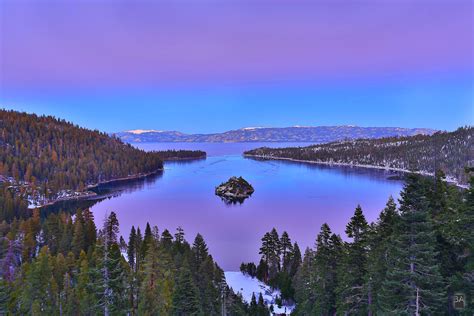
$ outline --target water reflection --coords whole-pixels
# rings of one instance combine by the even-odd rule
[[[144,189],[149,186],[153,185],[157,180],[163,177],[163,171],[141,178],[123,181],[113,182],[103,184],[91,190],[97,194],[102,197],[115,197],[119,196],[124,193],[132,193],[136,191]]]
[[[83,199],[78,199],[59,201],[51,205],[48,205],[42,208],[42,217],[46,217],[48,214],[53,213],[65,212],[74,213],[80,210],[84,210],[92,207],[96,204],[104,200],[118,197],[125,193],[128,194],[144,189],[152,185],[163,176],[163,172],[159,172],[142,178],[113,182],[100,185],[94,188],[90,189],[90,191],[94,192],[98,195]]]
[[[286,160],[276,160],[254,157],[250,157],[246,156],[243,158],[247,159],[257,161],[261,163],[267,163],[271,165],[277,166],[286,165],[294,165],[310,170],[319,170],[324,171],[324,170],[340,174],[346,177],[356,177],[361,176],[368,177],[372,179],[379,179],[383,177],[388,180],[400,181],[404,179],[404,173],[392,170],[373,168],[364,168],[352,166],[337,165],[319,164],[315,163],[298,161]]]
[[[105,216],[112,211],[117,213],[122,234],[127,238],[132,225],[144,229],[147,222],[160,228],[172,230],[179,226],[184,228],[187,240],[191,242],[198,232],[203,235],[213,256],[225,270],[237,270],[241,262],[259,261],[258,253],[262,235],[274,227],[281,233],[286,229],[293,241],[297,241],[302,249],[314,245],[316,236],[323,223],[328,223],[333,231],[344,236],[345,227],[357,204],[361,205],[368,222],[375,221],[390,195],[398,197],[403,182],[386,180],[393,173],[382,170],[320,165],[288,161],[245,159],[241,156],[243,151],[263,144],[192,144],[184,149],[194,148],[212,152],[206,160],[190,161],[166,161],[164,173],[138,180],[100,186],[97,192],[107,197],[88,201],[69,201],[55,207],[67,210],[90,207],[96,219],[96,225],[100,227]],[[215,193],[215,187],[232,176],[242,176],[251,183],[256,192],[242,204],[226,205]],[[177,149],[182,145],[174,144],[147,144],[148,150]],[[289,144],[270,144],[276,148]]]

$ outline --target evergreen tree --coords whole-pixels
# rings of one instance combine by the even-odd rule
[[[367,301],[365,285],[366,266],[367,256],[367,243],[368,225],[360,206],[357,206],[354,215],[346,227],[346,233],[348,237],[353,239],[351,243],[346,243],[341,265],[338,274],[339,275],[337,293],[338,293],[337,306],[338,314],[367,314]]]
[[[182,228],[179,226],[176,231],[175,236],[175,238],[174,247],[176,251],[181,252],[183,251],[183,246],[185,242],[185,237],[184,239],[185,234],[183,228]]]
[[[376,224],[371,226],[368,236],[369,253],[368,254],[366,282],[368,310],[370,314],[376,314],[377,311],[380,311],[380,306],[378,296],[378,290],[382,287],[382,283],[385,278],[388,256],[388,250],[393,233],[399,217],[394,199],[390,197]]]
[[[315,271],[314,271],[316,280],[315,285],[315,291],[316,301],[312,311],[316,315],[331,315],[335,313],[336,299],[336,295],[335,291],[336,287],[336,272],[334,264],[335,256],[334,249],[331,238],[332,234],[328,224],[323,224],[320,232],[317,238],[316,247],[316,252],[314,256],[314,265]]]
[[[265,316],[269,315],[269,312],[263,298],[262,293],[259,293],[259,296],[257,306],[257,314],[255,315],[261,316]]]
[[[198,290],[193,280],[191,272],[188,264],[185,260],[180,269],[176,283],[175,290],[173,293],[173,297],[172,301],[173,303],[172,314],[176,316],[188,316],[201,315],[202,313],[199,298]]]
[[[91,247],[95,244],[97,236],[97,231],[96,226],[94,220],[94,216],[92,212],[88,209],[87,209],[83,211],[84,223],[85,245],[84,249],[87,253]]]
[[[156,243],[150,243],[150,247],[146,256],[143,267],[141,289],[141,295],[139,299],[138,314],[141,315],[169,315],[172,307],[172,297],[174,282],[174,273],[171,267],[171,261],[167,254],[163,250],[159,249]]]
[[[293,245],[293,251],[291,255],[291,262],[289,275],[292,277],[294,277],[302,263],[302,257],[300,249],[297,242],[296,241]]]
[[[313,307],[317,299],[315,290],[316,286],[316,282],[314,260],[314,252],[310,248],[306,248],[305,252],[301,266],[298,270],[293,280],[295,291],[295,298],[297,303],[295,311],[295,315],[312,315]]]
[[[144,259],[148,251],[148,249],[153,241],[153,237],[150,225],[147,221],[145,232],[141,249],[142,253],[142,256]]]
[[[73,253],[78,257],[81,251],[86,249],[86,243],[84,229],[83,224],[84,226],[84,221],[82,217],[82,212],[78,211],[75,222],[74,223],[74,230],[72,240],[72,249]]]
[[[126,309],[123,303],[127,301],[126,284],[124,283],[128,280],[124,266],[123,259],[117,241],[117,235],[119,231],[119,224],[115,213],[111,212],[104,222],[103,229],[100,235],[100,239],[96,248],[97,267],[99,271],[100,275],[97,281],[98,296],[100,300],[100,305],[103,311],[103,314],[107,316],[111,313],[124,313]]]
[[[285,230],[282,234],[280,241],[281,248],[282,260],[283,271],[290,273],[291,262],[292,258],[293,248],[290,237],[286,231]]]
[[[128,248],[127,246],[128,251],[127,252],[128,262],[132,270],[135,271],[136,245],[137,234],[136,233],[135,227],[132,225],[131,231],[129,237]]]
[[[194,263],[198,269],[207,257],[208,255],[208,249],[206,244],[201,234],[198,233],[195,238],[192,249],[194,256]]]
[[[173,241],[173,237],[170,232],[166,229],[165,229],[162,234],[161,237],[161,244],[166,248],[170,249]]]
[[[56,297],[56,293],[54,290],[58,287],[53,283],[51,257],[47,247],[43,247],[40,252],[36,261],[30,265],[26,274],[25,287],[23,288],[20,301],[22,305],[23,313],[36,315],[45,314],[54,314],[57,312],[54,308],[54,304],[53,303]]]
[[[258,313],[258,309],[257,300],[255,294],[256,293],[252,293],[251,302],[250,301],[249,315],[257,315]]]
[[[95,296],[91,293],[93,292],[91,279],[90,274],[89,264],[86,253],[82,251],[79,256],[79,272],[77,278],[76,294],[77,300],[77,310],[79,314],[84,315],[93,315],[97,311],[95,306],[98,306],[98,302],[95,300]]]
[[[137,227],[137,229],[135,241],[136,241],[135,246],[135,271],[139,271],[141,267],[142,261],[143,263],[144,257],[142,256],[142,252],[143,253],[141,249],[143,242],[143,238],[140,229],[140,227]]]
[[[441,309],[446,295],[442,278],[440,273],[435,250],[436,242],[431,221],[428,212],[428,203],[422,177],[411,173],[406,179],[406,183],[400,199],[400,219],[392,236],[388,250],[387,270],[380,297],[380,304],[385,312],[397,314],[429,314],[438,313]]]

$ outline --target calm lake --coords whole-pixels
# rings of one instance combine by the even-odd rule
[[[198,232],[203,235],[214,258],[225,271],[238,270],[240,263],[251,261],[258,263],[260,240],[264,233],[275,227],[280,234],[286,229],[293,241],[299,242],[302,253],[307,246],[313,246],[321,225],[326,222],[334,232],[339,233],[345,238],[345,226],[352,215],[356,206],[360,204],[368,221],[375,221],[390,195],[398,198],[403,182],[386,179],[391,174],[378,170],[342,167],[332,167],[283,161],[260,161],[242,157],[243,151],[262,146],[283,147],[309,144],[281,143],[155,143],[135,145],[146,150],[183,149],[200,149],[209,153],[206,160],[179,162],[167,162],[163,174],[132,184],[122,185],[117,196],[97,202],[92,208],[99,228],[107,213],[116,212],[120,223],[121,231],[127,241],[131,225],[140,226],[143,232],[147,222],[159,226],[160,232],[167,228],[173,233],[179,225],[185,230],[187,240],[191,243]],[[226,205],[214,192],[215,187],[233,175],[245,177],[254,187],[256,192],[241,205]]]

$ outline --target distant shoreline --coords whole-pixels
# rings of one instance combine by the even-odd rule
[[[207,158],[207,154],[204,154],[204,155],[196,157],[175,157],[163,159],[164,162],[183,161],[196,160],[200,160],[205,159]]]
[[[91,185],[87,185],[87,190],[93,189],[105,184],[117,183],[121,182],[125,182],[142,178],[145,178],[152,175],[156,174],[161,171],[164,171],[164,168],[160,168],[156,170],[151,172],[145,173],[140,173],[138,174],[125,177],[112,179],[98,182],[98,183]]]
[[[87,200],[98,199],[102,197],[102,195],[95,192],[93,190],[103,185],[110,184],[114,184],[118,183],[131,181],[149,177],[165,170],[164,167],[147,173],[142,173],[125,177],[118,178],[107,180],[101,181],[94,184],[88,185],[86,191],[75,191],[76,195],[67,197],[63,197],[52,200],[33,208],[42,208],[53,205],[57,203],[68,201],[81,200]],[[206,159],[207,155],[205,154],[198,157],[175,157],[163,159],[164,162],[181,161],[185,161]]]
[[[102,185],[115,183],[126,182],[143,178],[146,178],[150,176],[158,173],[164,171],[164,168],[161,168],[154,171],[125,177],[107,180],[91,185],[88,185],[86,191],[77,191],[75,192],[77,195],[67,197],[63,197],[52,200],[38,206],[32,208],[32,209],[36,208],[40,209],[48,206],[52,206],[57,203],[69,201],[80,200],[89,200],[101,198],[102,195],[98,194],[92,190],[97,188]]]
[[[404,169],[382,166],[373,165],[357,164],[346,163],[332,162],[319,161],[309,160],[305,160],[289,158],[272,156],[256,155],[244,154],[244,157],[257,158],[269,160],[283,160],[297,162],[315,164],[325,165],[332,166],[341,166],[361,168],[374,169],[394,171],[406,173],[415,173],[420,175],[434,177],[434,174],[429,172],[417,171],[416,172]],[[468,185],[460,184],[457,180],[453,179],[446,179],[445,181],[458,187],[464,189],[468,189],[469,187]]]

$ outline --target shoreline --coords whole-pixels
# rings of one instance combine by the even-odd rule
[[[151,172],[143,174],[138,174],[136,175],[119,178],[103,181],[92,185],[88,185],[86,191],[75,192],[79,194],[74,196],[58,198],[41,205],[30,208],[33,209],[40,209],[49,206],[51,206],[57,203],[69,201],[80,200],[89,200],[98,199],[102,197],[102,195],[98,194],[92,190],[97,188],[102,185],[114,183],[125,182],[145,178],[158,173],[164,171],[164,167]]]
[[[30,208],[33,209],[38,208],[38,209],[53,205],[57,203],[68,201],[81,200],[91,200],[98,199],[103,196],[93,191],[93,190],[103,185],[131,181],[149,177],[165,170],[164,165],[163,168],[158,169],[151,172],[138,174],[125,177],[112,179],[103,181],[93,184],[87,186],[85,191],[74,192],[78,194],[73,196],[67,197],[62,197],[37,206]],[[182,158],[176,157],[165,159],[163,159],[163,162],[198,160],[205,159],[207,158],[207,154],[199,157],[190,157]]]
[[[161,172],[164,171],[164,167],[154,171],[146,173],[142,173],[125,177],[112,179],[99,182],[95,184],[89,185],[87,187],[87,191],[83,191],[86,192],[90,190],[90,189],[94,189],[102,185],[107,184],[118,182],[124,182],[148,177],[149,176],[156,174],[161,171]]]
[[[330,166],[340,166],[360,168],[373,169],[401,172],[404,173],[415,173],[420,175],[434,177],[433,173],[418,171],[415,172],[404,169],[389,167],[373,165],[355,164],[348,163],[330,162],[321,161],[305,160],[297,159],[282,157],[269,156],[257,155],[244,154],[243,157],[257,158],[269,160],[281,160],[297,162],[315,164],[325,165]],[[463,189],[467,189],[470,187],[467,185],[461,184],[455,180],[450,179],[446,179],[445,182],[455,185],[455,186]]]
[[[163,162],[183,161],[198,160],[207,159],[207,154],[206,154],[198,157],[174,157],[163,159]]]

